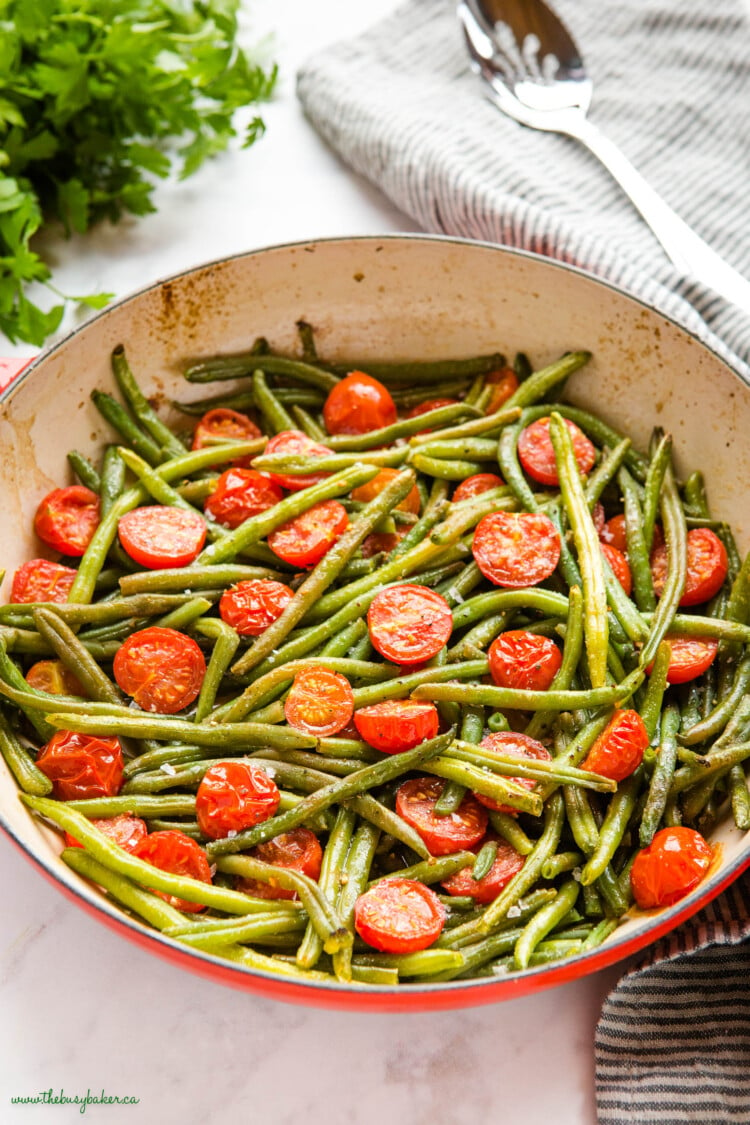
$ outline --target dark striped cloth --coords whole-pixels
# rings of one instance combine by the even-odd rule
[[[555,257],[605,277],[671,315],[731,361],[746,376],[750,374],[750,318],[674,270],[651,233],[604,170],[574,141],[525,129],[501,115],[483,96],[468,64],[452,0],[412,0],[375,28],[310,60],[298,75],[298,94],[312,123],[350,166],[369,179],[426,230],[498,242]],[[581,45],[595,85],[592,117],[684,219],[737,269],[750,277],[750,8],[741,0],[553,0]],[[750,874],[629,969],[605,1003],[596,1035],[597,1095],[600,1125],[719,1125],[750,1120],[750,947],[738,943],[750,932]]]
[[[526,129],[502,115],[481,93],[479,81],[469,68],[453,0],[411,0],[364,35],[326,50],[304,65],[298,75],[298,96],[313,125],[351,167],[369,179],[424,229],[522,247],[575,264],[609,279],[675,318],[750,376],[750,317],[695,282],[680,277],[645,224],[604,169],[574,140]],[[745,276],[750,278],[750,223],[747,216],[750,179],[750,21],[747,0],[555,0],[555,5],[578,40],[595,85],[591,117],[696,231]]]

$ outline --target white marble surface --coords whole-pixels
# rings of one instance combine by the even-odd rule
[[[140,1099],[136,1106],[89,1107],[83,1120],[144,1125],[285,1125],[289,1123],[372,1125],[385,1121],[453,1125],[517,1119],[528,1125],[595,1125],[592,1037],[602,998],[618,974],[617,968],[553,991],[491,1007],[452,1013],[367,1016],[290,1007],[233,991],[165,964],[106,929],[66,900],[0,836],[0,1011],[0,1121],[39,1125],[80,1121],[76,1106],[11,1106],[10,1097],[63,1088],[68,1095],[95,1091]],[[59,264],[56,280],[61,289],[77,293],[99,287],[122,295],[186,267],[239,250],[310,237],[413,230],[413,224],[337,161],[305,122],[294,98],[294,68],[311,50],[363,28],[394,6],[394,0],[370,0],[367,5],[345,0],[252,0],[248,5],[248,40],[276,30],[274,53],[282,68],[277,100],[264,110],[269,132],[257,147],[221,158],[185,184],[171,183],[159,189],[157,215],[52,248]]]

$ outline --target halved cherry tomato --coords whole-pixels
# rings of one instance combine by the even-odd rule
[[[627,554],[628,547],[626,531],[626,523],[624,515],[620,514],[613,517],[604,523],[603,527],[599,531],[599,537],[602,543],[612,546],[624,554]]]
[[[670,684],[678,684],[688,682],[703,674],[711,665],[717,654],[719,642],[712,638],[683,635],[667,635],[664,639],[670,643],[671,653],[667,679]],[[650,675],[652,665],[647,670]]]
[[[242,636],[257,636],[263,633],[282,613],[294,596],[294,592],[287,586],[275,580],[252,579],[240,582],[222,594],[219,604],[219,611],[221,618]]]
[[[57,695],[69,695],[85,697],[86,692],[77,677],[59,660],[43,660],[37,662],[30,667],[25,676],[26,681],[33,689]]]
[[[34,520],[34,529],[39,539],[62,554],[73,557],[83,556],[99,523],[100,515],[99,496],[85,486],[75,485],[53,490],[44,497],[37,508]]]
[[[592,512],[592,520],[598,535],[600,535],[606,523],[606,514],[603,505],[597,501]]]
[[[180,712],[198,697],[206,671],[205,659],[199,646],[193,639],[175,629],[153,626],[131,634],[118,649],[113,662],[114,677],[119,687],[145,711],[172,714]]]
[[[121,517],[118,523],[118,532],[121,544],[128,555],[141,566],[152,569],[180,567],[190,564],[197,556],[203,547],[206,536],[206,525],[199,513],[171,506],[153,505],[134,509]]]
[[[613,572],[623,589],[626,595],[630,596],[632,589],[632,573],[626,556],[618,549],[612,545],[607,543],[601,543],[601,549],[602,553],[607,560]]]
[[[387,659],[399,664],[419,663],[430,659],[440,651],[451,635],[453,621],[450,607],[441,595],[424,586],[405,584],[384,589],[375,596],[369,607],[367,618],[371,642],[378,652]]]
[[[582,764],[582,768],[619,782],[630,776],[640,765],[645,751],[649,745],[649,737],[642,719],[634,709],[617,710],[606,728],[596,739]]]
[[[700,833],[688,827],[667,827],[656,832],[650,844],[638,853],[631,869],[630,882],[637,905],[643,910],[669,906],[683,898],[701,882],[710,868],[713,858],[712,848]]]
[[[439,727],[438,713],[434,704],[427,701],[405,700],[387,700],[362,708],[354,713],[354,722],[359,736],[370,745],[381,752],[390,754],[399,753],[413,748],[437,735]]]
[[[463,868],[442,882],[442,886],[447,893],[454,896],[463,896],[472,898],[480,905],[490,904],[524,865],[525,857],[521,856],[510,843],[489,833],[484,842],[493,841],[497,842],[497,856],[488,873],[478,880],[473,879],[471,865]],[[478,851],[480,847],[476,845],[472,850]]]
[[[560,557],[560,538],[554,523],[544,514],[496,512],[483,517],[475,530],[472,549],[474,558],[482,574],[496,585],[509,588],[520,588],[542,582],[554,572]]]
[[[512,731],[504,731],[486,735],[479,744],[484,749],[521,758],[549,761],[551,756],[543,744],[526,735]],[[490,797],[474,792],[474,798],[487,808],[514,816],[518,816],[518,810],[503,804]],[[529,778],[512,777],[510,780],[527,789],[533,789],[536,782]]]
[[[265,449],[265,455],[282,454],[288,457],[321,457],[331,455],[332,449],[310,438],[301,431],[282,431],[269,439]],[[290,491],[300,491],[324,480],[331,474],[326,472],[303,475],[294,475],[277,472],[269,472],[268,476],[280,486]]]
[[[724,582],[728,571],[728,561],[725,547],[717,535],[708,528],[694,528],[687,533],[687,569],[685,586],[679,606],[690,606],[706,602],[717,594]],[[667,574],[667,549],[664,544],[653,548],[651,555],[651,569],[656,596],[660,596],[664,588]]]
[[[525,472],[536,481],[544,485],[553,486],[559,484],[559,480],[554,451],[549,432],[550,418],[540,418],[528,426],[521,432],[518,442],[518,457]],[[569,419],[564,419],[571,436],[575,459],[581,474],[587,475],[593,467],[596,457],[595,447],[579,427]]]
[[[502,486],[504,482],[498,475],[491,473],[480,473],[467,478],[458,485],[451,500],[456,503],[473,498],[495,488]]]
[[[354,371],[341,380],[329,393],[323,408],[323,417],[328,434],[363,434],[395,423],[397,419],[397,410],[391,394],[381,382],[360,371]]]
[[[297,871],[315,881],[319,879],[323,855],[321,846],[316,836],[307,828],[297,827],[253,848],[250,855],[268,864],[289,870]],[[275,899],[294,900],[298,897],[295,891],[281,887],[272,881],[264,882],[254,879],[237,879],[237,890],[249,895],[265,899]]]
[[[492,394],[485,410],[485,414],[491,414],[498,410],[515,392],[519,386],[519,381],[514,370],[509,367],[504,367],[488,374],[485,381],[485,386],[492,387]]]
[[[120,847],[127,852],[134,852],[148,833],[148,829],[144,820],[129,813],[123,813],[114,817],[106,818],[91,818],[91,824]],[[84,847],[69,833],[65,831],[64,835],[67,846],[72,847]]]
[[[228,408],[214,408],[202,416],[193,434],[192,449],[197,450],[206,446],[229,442],[247,441],[262,437],[262,432],[248,416]]]
[[[348,516],[345,508],[337,500],[327,500],[316,504],[300,515],[277,527],[267,536],[268,545],[279,558],[293,566],[302,568],[313,567],[323,558],[348,527]]]
[[[490,672],[494,683],[501,687],[538,691],[547,691],[561,665],[562,655],[558,647],[551,638],[538,635],[526,630],[511,630],[501,634],[493,641],[488,653]]]
[[[434,808],[445,787],[444,780],[434,777],[418,777],[406,781],[399,788],[396,795],[396,810],[399,816],[414,828],[423,840],[432,855],[446,855],[472,847],[484,837],[488,821],[487,811],[469,794],[464,797],[457,811],[444,816],[435,815]]]
[[[178,830],[165,830],[150,833],[138,845],[133,854],[138,858],[165,872],[198,880],[207,884],[212,883],[209,863],[205,852],[195,840]],[[202,912],[206,906],[154,889],[153,893],[162,898],[177,909],[186,912]]]
[[[355,501],[369,502],[379,495],[387,485],[400,475],[398,470],[391,468],[384,468],[379,471],[376,476],[366,483],[352,490],[351,499]],[[403,500],[396,506],[396,510],[418,515],[420,511],[421,503],[419,492],[415,485]]]
[[[234,760],[214,763],[206,771],[199,785],[196,796],[196,817],[202,834],[213,839],[219,839],[254,826],[267,820],[275,814],[280,800],[280,793],[274,780],[261,768],[247,761]]]
[[[381,880],[358,898],[355,905],[354,922],[358,935],[370,946],[385,953],[411,953],[427,948],[440,936],[445,922],[446,910],[435,893],[423,883],[407,879],[391,878]]]
[[[117,795],[122,784],[124,763],[121,745],[117,737],[104,738],[59,729],[43,748],[36,761],[36,765],[53,783],[53,793],[56,798],[64,801]]]
[[[343,729],[353,716],[354,698],[350,684],[344,676],[318,666],[300,670],[295,676],[284,705],[284,712],[288,723],[295,729],[322,737],[334,735]]]
[[[267,510],[283,499],[283,491],[276,482],[252,469],[236,467],[223,472],[218,479],[215,490],[208,497],[204,506],[205,510],[215,521],[233,530],[246,520]]]
[[[53,602],[62,603],[67,600],[70,589],[77,574],[76,570],[45,559],[37,558],[24,563],[14,574],[10,599],[11,603]]]

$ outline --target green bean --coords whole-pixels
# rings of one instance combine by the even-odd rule
[[[503,478],[524,509],[533,512],[538,511],[540,506],[536,496],[530,487],[521,469],[517,452],[518,440],[524,427],[524,423],[522,419],[518,423],[506,427],[501,434],[498,446],[498,461]]]
[[[546,905],[541,907],[537,914],[526,924],[514,948],[514,964],[517,969],[522,970],[528,967],[532,954],[541,941],[555,928],[575,904],[580,891],[578,883],[572,879],[565,882],[559,890],[556,898]]]
[[[409,461],[416,469],[432,477],[447,481],[462,481],[471,476],[482,472],[484,467],[481,462],[455,458],[450,460],[431,456],[426,453],[418,452],[410,456]]]
[[[561,763],[554,759],[550,761],[542,759],[520,758],[512,753],[502,753],[500,749],[485,750],[481,747],[476,747],[457,739],[445,756],[472,763],[482,768],[510,777],[522,777],[534,780],[555,780],[562,784],[576,784],[586,788],[602,792],[615,792],[616,782],[598,774]]]
[[[261,412],[267,425],[273,433],[294,430],[295,426],[292,418],[270,389],[262,370],[256,369],[252,375],[252,388],[255,404]]]
[[[370,789],[394,779],[441,753],[452,741],[454,734],[453,730],[423,743],[417,747],[373,764],[365,766],[347,777],[338,779],[304,798],[295,809],[270,819],[233,837],[214,841],[207,846],[211,855],[221,855],[244,850],[292,828],[334,804],[360,795]],[[236,729],[246,724],[233,724],[229,729]]]
[[[324,851],[318,883],[320,891],[331,903],[335,902],[346,858],[351,842],[357,816],[351,811],[343,807],[338,810],[335,823]],[[311,968],[315,966],[323,950],[323,941],[310,921],[296,955],[297,963],[304,968]]]
[[[720,734],[733,714],[737,711],[738,706],[747,694],[750,683],[750,652],[742,660],[737,668],[734,682],[728,694],[718,703],[707,717],[688,727],[686,731],[680,735],[679,741],[686,746],[695,745]]]
[[[163,593],[179,591],[189,596],[192,592],[204,589],[221,589],[243,581],[279,578],[278,573],[265,568],[238,564],[219,564],[199,568],[187,567],[139,572],[122,576],[120,580],[120,590],[124,597],[145,593]]]
[[[399,467],[407,460],[408,447],[396,447],[388,449],[306,456],[282,453],[263,454],[253,459],[253,468],[263,472],[282,473],[293,476],[303,476],[311,473],[338,472],[354,466],[368,465],[379,467]]]
[[[453,780],[448,780],[445,785],[433,808],[433,814],[439,817],[451,815],[457,811],[465,797],[467,790],[465,785]]]
[[[353,451],[363,451],[377,448],[416,434],[425,429],[439,428],[462,417],[479,415],[479,410],[464,402],[440,407],[413,418],[405,418],[386,426],[359,435],[334,435],[325,437],[325,443],[333,450],[338,452]],[[485,418],[476,419],[483,422]]]
[[[446,880],[452,875],[468,866],[475,864],[477,857],[473,852],[463,851],[444,856],[438,857],[431,857],[427,860],[385,875],[380,876],[370,881],[370,886],[374,885],[383,879],[404,878],[432,884]]]
[[[308,411],[298,404],[293,404],[290,409],[290,413],[297,425],[292,427],[300,430],[313,440],[317,442],[324,442],[328,440],[328,435],[321,425],[316,421]],[[279,401],[275,395],[277,407],[283,409],[282,405]]]
[[[451,683],[429,682],[416,686],[412,694],[415,699],[440,700],[483,705],[498,709],[559,711],[602,706],[621,702],[630,697],[642,679],[643,671],[635,670],[622,683],[585,691],[578,690],[547,692],[518,689]],[[450,665],[454,671],[459,665]]]
[[[552,364],[531,374],[504,404],[506,410],[516,406],[525,407],[538,401],[571,375],[587,363],[591,356],[589,352],[583,351],[568,353]]]
[[[728,772],[729,790],[733,815],[737,827],[744,832],[750,829],[750,794],[748,790],[747,780],[743,766],[739,764],[732,767]]]
[[[446,779],[455,781],[473,791],[478,792],[497,801],[535,816],[541,815],[542,803],[539,797],[524,787],[494,776],[483,769],[466,762],[454,760],[446,756],[433,759],[426,768],[427,772]]]
[[[152,466],[157,464],[163,459],[161,447],[149,437],[133,420],[129,413],[111,395],[95,389],[91,394],[91,398],[98,411],[113,428],[117,430],[120,434],[137,453]]]
[[[162,931],[184,923],[184,917],[182,913],[156,895],[138,886],[129,879],[114,872],[94,858],[91,854],[82,848],[68,847],[63,850],[61,858],[72,870],[104,889],[110,897],[142,917],[153,926]]]
[[[660,741],[655,767],[651,777],[646,803],[641,818],[639,834],[640,843],[643,848],[650,844],[663,816],[677,760],[677,735],[680,723],[680,711],[675,705],[669,705],[666,710],[662,719]]]
[[[191,794],[168,794],[164,795],[124,793],[113,797],[100,797],[66,802],[68,807],[89,817],[100,818],[114,817],[122,813],[127,813],[148,818],[152,816],[195,816],[195,796]]]
[[[569,606],[568,597],[553,591],[535,588],[528,588],[519,590],[500,590],[478,595],[464,602],[453,610],[453,628],[456,630],[484,619],[491,614],[518,608],[527,608],[564,619],[568,618]]]
[[[627,469],[623,468],[618,472],[618,480],[623,497],[628,551],[628,559],[633,581],[633,596],[639,610],[643,612],[652,612],[657,608],[650,565],[649,554],[643,532],[643,515],[637,488],[633,479]]]
[[[572,586],[569,591],[567,620],[562,661],[550,685],[550,691],[567,690],[571,688],[583,651],[583,599],[580,587]],[[551,717],[543,712],[537,712],[527,725],[525,732],[527,736],[538,739],[548,731]]]
[[[414,474],[407,470],[399,474],[373,499],[369,502],[364,512],[344,533],[304,581],[278,618],[274,621],[233,666],[235,674],[242,674],[255,667],[285,640],[291,630],[305,615],[309,607],[317,602],[329,586],[333,584],[347,563],[384,514],[397,505],[412,488],[415,480]]]
[[[671,798],[697,784],[703,784],[737,764],[744,761],[750,754],[750,741],[740,741],[722,746],[718,749],[713,749],[704,756],[702,765],[698,767],[685,766],[674,773],[669,793]]]
[[[101,488],[101,479],[99,473],[91,462],[84,455],[77,451],[73,450],[67,453],[67,459],[71,468],[78,478],[83,486],[98,494]]]
[[[656,651],[656,655],[643,701],[639,709],[640,714],[647,732],[650,744],[654,740],[662,711],[664,695],[668,684],[668,674],[671,661],[671,648],[668,640],[661,642]]]
[[[339,381],[337,377],[318,366],[276,355],[263,354],[252,350],[235,356],[217,357],[191,365],[184,373],[184,377],[191,383],[202,383],[220,380],[239,378],[250,375],[256,370],[260,369],[267,375],[276,375],[289,376],[303,383],[329,392]]]
[[[505,365],[505,358],[500,352],[487,355],[451,360],[387,362],[354,361],[346,366],[345,371],[361,369],[386,384],[405,385],[409,387],[424,384],[431,388],[430,397],[435,397],[436,392],[433,384],[442,379],[465,379],[490,372]]]
[[[516,818],[506,813],[490,810],[489,815],[491,824],[494,830],[501,838],[505,840],[521,855],[526,856],[530,854],[534,847],[534,841],[529,838],[519,824]]]
[[[491,870],[497,857],[498,849],[497,841],[492,840],[488,840],[482,847],[477,854],[472,869],[472,880],[479,881],[487,875]]]
[[[631,447],[630,439],[625,438],[611,449],[605,449],[601,461],[590,473],[585,483],[585,494],[589,508],[592,512],[604,491],[617,475]]]
[[[237,528],[202,551],[195,561],[195,567],[227,562],[248,547],[266,537],[274,528],[308,510],[316,503],[344,494],[373,478],[377,471],[375,467],[357,464],[299,492],[291,494],[268,510],[246,520]]]
[[[195,507],[182,497],[180,493],[169,484],[157,473],[139,455],[124,447],[119,447],[118,451],[121,459],[127,467],[137,478],[152,498],[162,505],[175,507],[203,516]]]
[[[672,437],[659,429],[655,429],[653,433],[651,458],[646,476],[644,501],[642,534],[645,550],[650,553],[652,547],[656,518],[659,510],[661,493],[666,472],[671,463],[672,451]]]
[[[356,956],[353,961],[353,966],[364,965],[397,969],[399,977],[431,977],[449,970],[460,971],[464,966],[464,956],[460,951],[432,948],[409,954],[386,954],[372,953]]]
[[[100,519],[105,519],[114,504],[125,489],[126,479],[126,467],[119,454],[119,447],[115,445],[107,445],[104,452],[102,463],[100,498]]]
[[[54,735],[54,730],[39,708],[34,706],[37,696],[41,693],[35,693],[29,686],[16,664],[8,655],[5,645],[5,637],[0,644],[0,692],[10,698],[7,689],[27,694],[28,698],[24,702],[22,709],[26,717],[33,727],[42,741],[46,743]]]
[[[418,455],[440,460],[458,460],[465,459],[479,462],[486,461],[495,462],[497,454],[497,441],[490,438],[474,437],[470,436],[445,440],[434,434],[430,442],[413,450],[411,457]]]
[[[568,822],[574,841],[585,855],[589,856],[595,852],[599,844],[599,830],[586,793],[578,787],[567,785],[562,789]]]
[[[654,657],[658,647],[671,625],[684,589],[687,563],[686,532],[684,514],[671,468],[668,466],[665,472],[661,503],[661,511],[667,550],[667,574],[657,609],[651,620],[649,635],[641,651],[640,658],[640,667],[646,667]]]
[[[138,422],[154,441],[171,456],[182,456],[186,451],[185,446],[168,426],[161,421],[138,385],[128,364],[123,346],[119,345],[113,350],[111,360],[114,377],[123,396]]]
[[[213,708],[221,682],[234,657],[239,644],[240,637],[233,628],[221,620],[213,619],[204,619],[195,623],[194,627],[197,632],[214,640],[214,645],[212,653],[201,688],[196,707],[194,721],[199,724],[207,717]]]
[[[38,796],[45,796],[52,792],[53,786],[51,781],[36,765],[31,755],[12,730],[4,714],[0,710],[0,754],[23,791]]]
[[[363,822],[358,827],[354,835],[347,855],[340,893],[337,902],[337,908],[342,924],[348,928],[353,935],[354,910],[357,899],[366,889],[375,853],[380,837],[380,832],[378,828],[369,823]],[[352,973],[351,945],[333,956],[333,965],[337,978],[344,981],[350,980]]]
[[[544,865],[542,871],[542,878],[548,880],[552,880],[556,878],[561,874],[575,870],[584,861],[584,857],[580,852],[574,851],[565,851],[557,854],[549,858]]]
[[[520,417],[521,412],[519,408],[506,409],[504,405],[491,414],[473,418],[466,422],[427,433],[419,432],[414,434],[409,441],[413,448],[432,444],[435,440],[446,441],[460,440],[466,438],[480,437],[485,434],[499,434],[503,427],[514,422]],[[434,412],[437,422],[437,411],[419,416],[419,420],[424,427],[425,422],[429,423]],[[465,398],[464,408],[469,404]]]
[[[77,678],[87,693],[92,699],[115,704],[123,703],[123,697],[117,686],[111,681],[74,633],[60,616],[50,610],[36,609],[33,614],[34,625],[69,671]]]
[[[598,536],[587,505],[569,431],[559,414],[552,413],[549,430],[554,449],[562,494],[574,537],[583,584],[584,618],[584,636],[592,685],[594,689],[603,687],[606,682],[608,632],[607,599]]]
[[[223,946],[238,943],[253,941],[264,942],[281,934],[298,933],[304,929],[305,923],[303,918],[291,915],[285,917],[275,913],[250,915],[237,921],[227,920],[223,927],[209,930],[186,930],[184,926],[173,926],[164,933],[191,947],[212,952],[223,952]]]
[[[48,721],[55,728],[100,735],[104,737],[115,735],[126,737],[189,741],[201,746],[252,746],[267,745],[279,748],[287,747],[291,749],[313,747],[316,741],[314,737],[303,733],[258,723],[249,722],[213,725],[195,724],[185,719],[172,719],[148,714],[112,715],[82,714],[72,712],[49,713]]]
[[[606,815],[599,834],[599,842],[594,852],[590,855],[581,875],[581,881],[584,885],[594,883],[608,866],[621,843],[629,821],[633,812],[642,780],[642,767],[619,784],[617,791],[610,800]]]
[[[196,820],[188,821],[181,819],[174,819],[166,817],[155,817],[147,820],[147,825],[149,832],[160,831],[179,831],[190,837],[198,842],[202,842],[204,838]]]

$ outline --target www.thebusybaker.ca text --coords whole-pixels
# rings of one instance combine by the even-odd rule
[[[32,1104],[59,1105],[78,1105],[80,1114],[84,1114],[88,1105],[132,1105],[139,1104],[140,1099],[132,1096],[107,1095],[103,1089],[100,1094],[93,1094],[89,1088],[85,1095],[67,1095],[62,1088],[57,1094],[51,1088],[33,1095],[23,1096],[14,1096],[10,1098],[11,1104],[18,1105]]]

